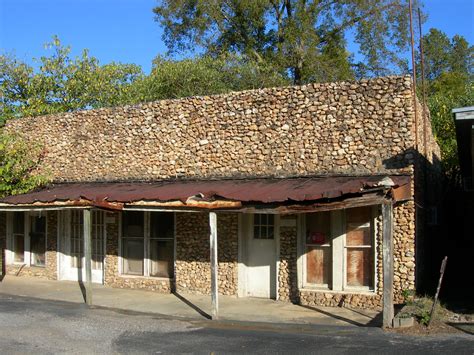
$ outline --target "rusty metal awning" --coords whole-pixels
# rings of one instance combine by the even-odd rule
[[[274,178],[243,179],[237,180],[207,180],[203,181],[177,180],[154,182],[107,182],[73,183],[55,184],[43,189],[20,195],[6,197],[0,201],[0,209],[6,209],[13,206],[45,207],[90,206],[102,208],[121,209],[125,206],[149,206],[173,208],[200,208],[213,209],[238,208],[244,205],[259,204],[278,204],[307,203],[313,201],[323,202],[353,196],[359,196],[367,193],[389,188],[402,199],[410,199],[410,176],[345,176],[343,177],[309,177],[280,179]]]

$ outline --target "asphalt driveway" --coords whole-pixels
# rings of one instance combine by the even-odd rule
[[[227,321],[187,320],[150,314],[101,308],[89,308],[83,304],[54,301],[0,294],[0,348],[3,354],[20,354],[27,353],[44,354],[71,353],[75,354],[134,353],[261,353],[319,353],[324,354],[353,353],[445,353],[472,354],[474,347],[474,337],[466,334],[430,337],[420,337],[404,336],[385,332],[379,328],[346,326],[302,325],[235,322]]]

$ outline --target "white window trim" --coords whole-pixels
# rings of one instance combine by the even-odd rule
[[[44,214],[45,218],[45,265],[35,265],[31,263],[31,255],[30,230],[30,226],[29,221],[30,217],[38,213],[34,211],[33,212],[25,211],[23,212],[19,212],[24,214],[24,258],[23,262],[16,262],[14,259],[14,249],[13,226],[13,220],[14,212],[7,212],[6,219],[6,240],[7,246],[5,256],[7,265],[15,265],[31,267],[46,268],[47,266],[46,251],[47,253],[48,228],[48,224],[47,211],[41,212],[39,213]]]
[[[359,293],[372,294],[376,293],[378,284],[377,271],[377,263],[378,257],[377,253],[378,245],[378,233],[376,219],[379,206],[372,206],[371,228],[373,244],[373,277],[374,283],[373,288],[367,287],[356,287],[347,285],[347,279],[346,265],[347,255],[345,225],[345,210],[337,210],[331,211],[331,219],[332,267],[332,285],[320,284],[312,284],[306,282],[306,238],[305,234],[306,228],[306,219],[307,215],[303,214],[299,219],[298,224],[298,234],[297,238],[298,242],[297,249],[298,254],[297,263],[298,287],[303,291],[318,291],[334,293]]]
[[[123,260],[124,262],[122,243],[122,231],[123,215],[124,214],[120,213],[119,220],[119,233],[118,231],[119,241],[118,246],[119,250],[118,261],[119,265],[118,266],[119,276],[125,278],[134,278],[156,280],[172,280],[176,278],[176,229],[177,221],[176,223],[177,216],[176,212],[165,212],[168,213],[172,213],[174,218],[173,249],[173,273],[174,277],[171,278],[152,276],[149,275],[151,261],[149,257],[150,230],[151,223],[151,219],[150,217],[153,212],[147,211],[136,211],[144,213],[144,262],[143,271],[144,275],[136,275],[128,274],[124,273],[123,268]]]

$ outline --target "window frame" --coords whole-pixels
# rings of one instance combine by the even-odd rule
[[[346,209],[330,211],[330,218],[331,222],[330,227],[330,238],[329,243],[331,250],[331,284],[315,284],[307,282],[307,257],[306,231],[308,212],[303,215],[299,224],[300,229],[298,240],[300,245],[299,247],[298,266],[300,270],[297,275],[301,280],[297,283],[302,290],[315,290],[327,292],[371,293],[375,293],[377,289],[377,267],[378,257],[377,253],[378,245],[378,234],[376,221],[379,205],[372,205],[370,206],[360,206],[370,208],[370,229],[372,244],[372,269],[373,287],[365,286],[347,286],[347,256],[346,229]]]
[[[46,268],[48,263],[46,257],[48,241],[48,211],[16,211],[14,212],[7,212],[6,236],[7,234],[6,243],[7,241],[6,265],[23,265],[30,267]],[[37,215],[45,216],[45,265],[37,265],[32,263],[31,259],[33,254],[31,250],[30,221],[30,217],[33,217]],[[24,223],[23,236],[24,243],[23,262],[15,261],[15,247],[14,222],[14,215],[16,212],[23,213],[24,217],[23,225]]]
[[[143,219],[144,223],[144,242],[143,275],[131,274],[124,273],[124,251],[123,238],[124,240],[122,225],[123,227],[123,213],[120,213],[119,220],[119,245],[118,268],[120,276],[126,278],[149,278],[155,280],[172,280],[175,278],[176,268],[176,221],[177,213],[168,211],[154,211],[132,210],[125,210],[122,212],[140,212],[145,214]],[[170,278],[150,275],[151,267],[150,246],[151,240],[170,240],[172,239],[151,238],[151,213],[156,213],[158,212],[169,213],[173,215],[173,277]]]

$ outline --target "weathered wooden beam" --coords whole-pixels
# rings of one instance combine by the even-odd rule
[[[211,277],[211,293],[212,307],[212,311],[211,315],[213,320],[218,318],[218,271],[217,248],[217,217],[215,212],[209,212],[210,236],[210,255]]]
[[[382,244],[383,264],[383,327],[392,327],[393,325],[394,312],[393,297],[393,278],[394,274],[393,257],[393,205],[392,201],[385,201],[382,205],[382,232],[383,240]]]
[[[85,288],[85,300],[87,305],[92,305],[92,270],[91,266],[92,252],[92,247],[91,234],[92,230],[91,217],[91,211],[88,209],[83,209],[83,227],[84,225],[83,234],[84,232],[83,239],[84,250],[85,282],[84,286]]]

